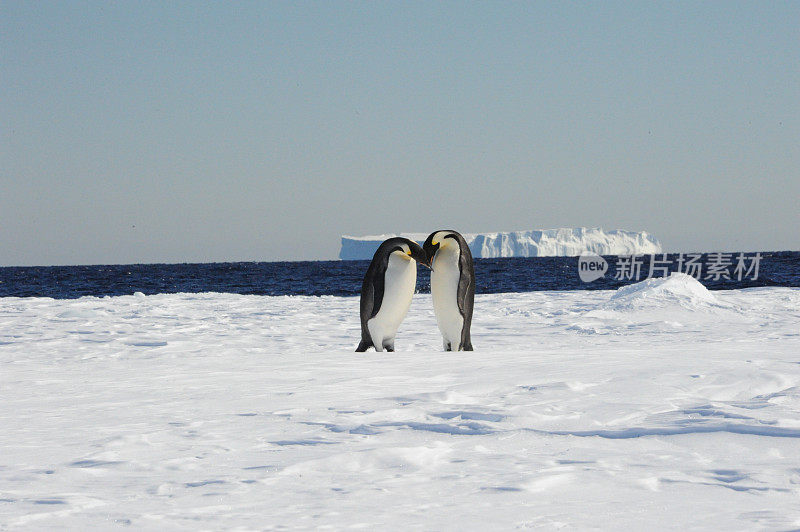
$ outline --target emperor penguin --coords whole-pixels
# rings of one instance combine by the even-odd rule
[[[470,331],[474,303],[475,281],[473,259],[469,246],[462,235],[452,230],[440,230],[429,235],[423,245],[432,269],[430,281],[433,304],[438,326],[443,338],[443,346],[446,351],[472,351]]]
[[[379,246],[365,275],[362,286],[360,304],[360,311],[362,338],[355,352],[363,352],[372,346],[379,352],[384,350],[394,352],[394,342],[397,330],[407,313],[416,287],[417,263],[429,266],[429,261],[424,251],[417,243],[402,237],[395,237],[386,240]]]

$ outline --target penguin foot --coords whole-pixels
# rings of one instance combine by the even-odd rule
[[[365,352],[368,348],[372,346],[372,344],[362,340],[357,347],[355,351],[356,352]]]

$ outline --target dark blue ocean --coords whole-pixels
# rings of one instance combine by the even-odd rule
[[[309,262],[253,262],[186,264],[153,264],[29,267],[0,267],[0,297],[32,297],[75,298],[83,296],[107,296],[128,295],[138,291],[147,294],[188,292],[219,292],[266,295],[322,295],[357,296],[369,261],[313,261]],[[651,256],[643,256],[633,264],[628,257],[607,256],[608,270],[602,278],[584,283],[579,276],[578,257],[499,258],[475,260],[476,293],[524,292],[547,290],[584,290],[613,289],[650,277]],[[682,271],[689,273],[712,290],[768,286],[800,286],[800,252],[784,251],[727,255],[705,254],[691,258],[686,254],[656,255],[652,277],[662,276],[665,272]],[[418,291],[429,292],[429,270],[419,267]],[[687,272],[690,263],[695,270]]]

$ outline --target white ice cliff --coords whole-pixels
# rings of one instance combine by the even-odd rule
[[[646,232],[614,230],[606,231],[601,228],[560,228],[554,229],[468,234],[464,234],[474,258],[517,257],[560,256],[578,256],[585,252],[603,255],[654,254],[662,253],[662,247],[658,239]],[[378,246],[386,239],[397,235],[393,234],[358,236],[343,235],[339,258],[343,260],[371,259]],[[400,235],[422,243],[428,235],[421,233],[401,233]]]

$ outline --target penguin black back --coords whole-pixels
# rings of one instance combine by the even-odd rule
[[[459,261],[459,268],[460,272],[457,295],[457,299],[459,310],[464,318],[464,325],[462,330],[461,343],[461,349],[465,351],[473,351],[470,334],[474,303],[475,285],[474,263],[470,248],[461,233],[454,232],[445,238],[453,238],[457,240],[461,251]]]

